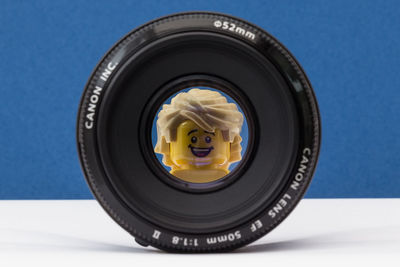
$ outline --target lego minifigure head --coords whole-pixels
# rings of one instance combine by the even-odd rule
[[[204,89],[192,89],[187,92],[180,93],[171,100],[171,104],[164,104],[159,114],[157,121],[157,128],[158,140],[154,151],[163,155],[163,163],[167,166],[172,167],[170,173],[185,181],[198,183],[214,181],[224,176],[229,173],[229,164],[241,160],[241,140],[240,133],[243,122],[243,116],[234,103],[228,103],[225,97],[218,92]]]

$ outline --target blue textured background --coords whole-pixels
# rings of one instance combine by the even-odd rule
[[[150,20],[173,12],[193,10],[206,10],[223,12],[244,18],[264,28],[284,43],[302,64],[314,86],[320,105],[323,127],[323,143],[318,167],[307,197],[400,197],[400,118],[400,1],[268,1],[173,1],[12,1],[1,1],[0,13],[0,199],[92,198],[79,167],[75,144],[75,122],[79,99],[86,81],[93,68],[101,57],[115,42],[132,29]]]

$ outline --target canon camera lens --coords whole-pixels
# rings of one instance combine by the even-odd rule
[[[110,216],[136,239],[139,244],[175,252],[207,252],[232,250],[256,240],[270,231],[286,218],[303,196],[315,170],[320,144],[320,122],[317,104],[311,85],[297,61],[281,43],[265,31],[245,21],[228,15],[205,12],[191,12],[170,15],[150,22],[132,31],[113,46],[95,68],[85,88],[80,105],[77,127],[78,150],[83,171],[94,196]]]

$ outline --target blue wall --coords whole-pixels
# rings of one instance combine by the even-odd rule
[[[79,99],[86,81],[94,66],[111,45],[133,28],[160,16],[174,12],[192,10],[206,10],[223,12],[244,18],[264,28],[284,43],[302,64],[314,86],[320,105],[323,127],[323,140],[319,164],[314,179],[308,192],[307,197],[400,197],[400,74],[400,1],[394,1],[266,1],[174,1],[65,1],[13,1],[1,1],[0,14],[0,180],[0,199],[92,198],[79,167],[75,143],[75,122]]]

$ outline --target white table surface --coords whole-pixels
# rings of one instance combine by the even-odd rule
[[[400,199],[304,199],[284,222],[268,235],[254,243],[233,253],[215,254],[168,254],[149,247],[145,248],[136,244],[133,238],[115,223],[94,200],[18,201],[0,201],[0,267],[17,266],[128,266],[211,266],[221,267],[234,266],[381,266],[400,266]]]

